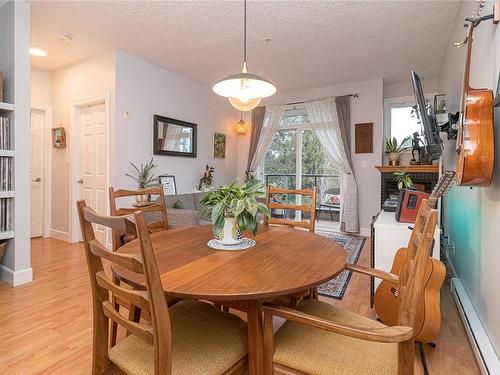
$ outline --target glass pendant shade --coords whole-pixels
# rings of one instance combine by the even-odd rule
[[[257,107],[260,103],[261,102],[261,98],[251,99],[244,103],[240,99],[233,97],[228,97],[229,102],[232,106],[240,111],[247,112],[245,111],[250,111]]]
[[[248,126],[246,122],[242,119],[236,123],[235,126],[235,130],[238,135],[244,135],[246,134],[248,130]]]

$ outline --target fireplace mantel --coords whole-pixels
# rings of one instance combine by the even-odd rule
[[[383,165],[381,166],[374,166],[382,173],[393,173],[399,171],[404,171],[410,173],[439,173],[439,165],[399,165],[395,166]]]

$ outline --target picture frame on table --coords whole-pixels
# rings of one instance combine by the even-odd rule
[[[177,195],[176,183],[174,175],[161,175],[157,178],[159,178],[159,182],[162,187],[163,187],[164,195]]]

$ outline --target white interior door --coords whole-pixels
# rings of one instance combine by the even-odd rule
[[[85,199],[87,205],[99,213],[104,215],[107,214],[107,196],[106,192],[107,182],[108,147],[107,134],[107,117],[105,104],[97,104],[91,106],[80,108],[80,134],[81,138],[80,159],[80,178],[78,182],[80,186],[80,197]],[[100,225],[95,228],[96,237],[105,244],[106,242],[106,229]]]
[[[32,109],[31,114],[30,138],[31,156],[30,165],[30,233],[31,237],[43,236],[43,184],[45,179],[43,166],[44,158],[44,147],[45,112],[40,110]]]

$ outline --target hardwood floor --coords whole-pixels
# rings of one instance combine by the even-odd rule
[[[50,238],[32,240],[32,264],[34,271],[34,283],[14,288],[0,281],[0,374],[10,375],[49,374],[91,374],[92,316],[91,293],[83,250],[80,244],[70,244]],[[443,322],[442,330],[435,349],[428,347],[426,351],[430,374],[480,374],[477,365],[449,289],[447,285],[443,287],[442,298]],[[373,318],[374,314],[369,307],[369,278],[358,274],[353,274],[343,301],[326,298],[321,299]],[[366,242],[358,264],[369,265],[369,246]],[[416,374],[424,373],[417,355],[416,356]]]

